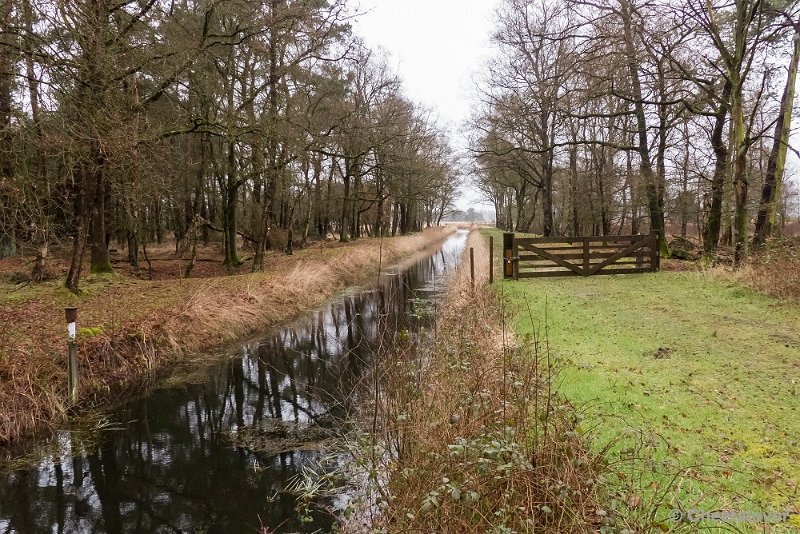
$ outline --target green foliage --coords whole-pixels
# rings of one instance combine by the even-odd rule
[[[102,335],[104,331],[100,325],[95,327],[83,327],[79,328],[77,333],[79,337],[93,337]]]
[[[744,287],[707,280],[702,273],[663,273],[643,275],[502,282],[495,287],[507,295],[512,306],[524,311],[518,314],[515,327],[522,333],[545,327],[554,352],[574,363],[564,371],[559,390],[587,417],[583,427],[592,429],[587,438],[595,451],[607,450],[610,467],[602,478],[622,515],[653,525],[664,524],[669,510],[679,505],[701,509],[757,509],[780,510],[795,503],[800,479],[800,453],[795,429],[800,428],[800,413],[797,409],[797,356],[800,350],[800,307],[764,297]]]

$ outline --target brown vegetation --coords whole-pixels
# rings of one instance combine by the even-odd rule
[[[395,532],[498,532],[502,531],[587,532],[594,528],[590,461],[582,448],[575,417],[565,402],[549,387],[557,372],[546,345],[536,340],[513,340],[504,326],[504,310],[486,283],[488,250],[480,234],[473,232],[468,243],[476,252],[476,285],[472,290],[468,260],[462,261],[438,314],[435,339],[420,344],[401,337],[400,347],[378,365],[379,383],[383,384],[377,410],[383,426],[377,441],[390,452],[364,460],[373,472],[386,473],[388,482],[377,489],[379,514],[360,526],[348,522],[344,529],[358,531],[365,526]]]
[[[754,252],[738,269],[734,269],[734,251],[732,247],[718,247],[714,267],[708,271],[710,275],[718,279],[741,283],[760,293],[780,299],[800,302],[800,239],[784,233],[781,237],[771,238],[759,249]],[[661,261],[662,270],[675,272],[698,271],[704,270],[704,262],[695,251],[700,250],[700,245],[692,240],[681,240],[695,248],[684,250],[690,247],[676,247],[677,238],[673,243],[673,252],[680,251],[687,256]]]
[[[452,229],[433,229],[417,236],[362,240],[347,245],[333,244],[301,250],[294,256],[273,255],[265,272],[224,277],[165,280],[140,280],[117,275],[89,276],[79,298],[64,289],[60,280],[20,288],[4,277],[0,284],[0,443],[10,443],[24,434],[61,424],[73,409],[99,405],[131,388],[137,388],[179,357],[216,347],[292,317],[323,302],[348,285],[365,281],[377,271],[380,254],[384,263],[393,262],[445,237]],[[69,305],[79,306],[78,335],[80,374],[80,399],[77,407],[68,406],[66,391],[65,325],[62,307]]]
[[[761,293],[781,299],[800,302],[800,239],[785,238],[768,241],[764,248],[750,258],[748,262],[737,271],[722,267],[715,269],[715,274],[723,278],[738,281]]]

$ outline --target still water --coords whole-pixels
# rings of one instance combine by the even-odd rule
[[[215,364],[193,373],[190,381],[175,380],[117,408],[108,417],[114,424],[87,442],[69,431],[59,432],[47,446],[52,452],[32,468],[0,473],[0,533],[167,532],[239,533],[262,532],[308,532],[329,530],[335,521],[331,515],[319,514],[311,524],[303,524],[295,514],[295,497],[283,492],[289,481],[307,465],[313,465],[325,451],[317,442],[335,433],[332,423],[359,406],[356,384],[376,351],[395,331],[415,331],[432,325],[431,307],[465,247],[467,231],[460,231],[447,239],[439,251],[405,270],[389,270],[374,289],[352,290],[320,310],[240,345]]]

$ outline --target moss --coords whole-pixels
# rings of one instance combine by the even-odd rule
[[[106,260],[96,262],[91,264],[90,272],[93,274],[109,274],[114,272],[114,270],[109,259],[104,259]]]
[[[81,337],[93,337],[98,336],[103,334],[103,329],[100,325],[95,327],[83,327],[78,329],[78,335]]]
[[[49,295],[53,290],[54,285],[52,281],[38,284],[33,283],[20,287],[15,284],[0,282],[0,305],[17,305]]]

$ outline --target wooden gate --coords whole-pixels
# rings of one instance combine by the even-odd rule
[[[506,278],[523,278],[569,276],[584,276],[657,272],[660,268],[660,261],[657,235],[545,238],[530,238],[518,237],[514,234],[504,234],[504,274]]]

